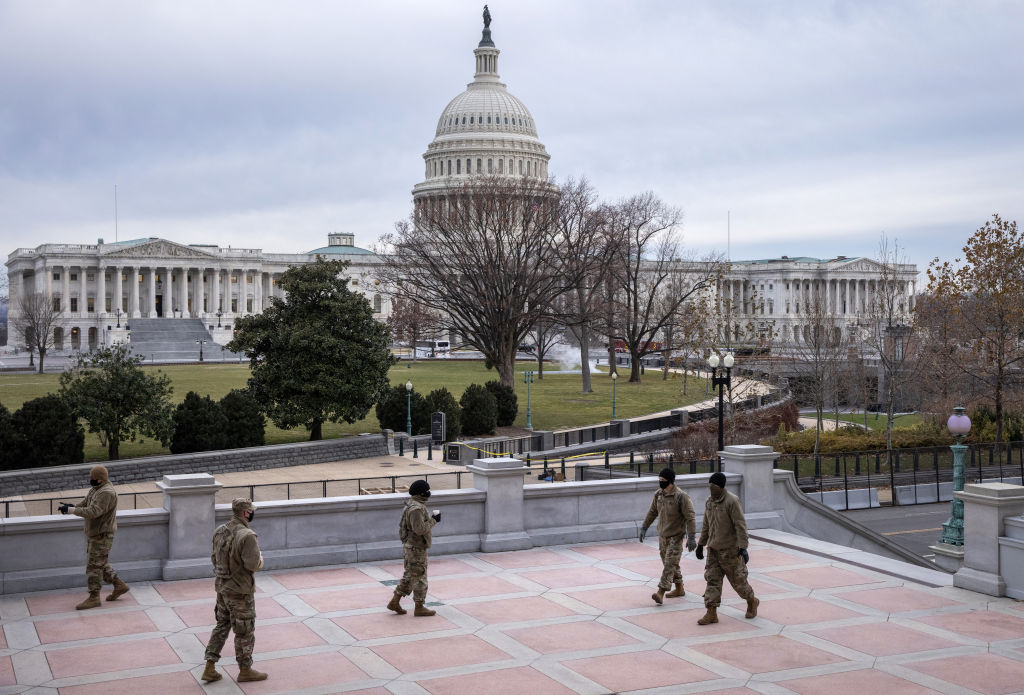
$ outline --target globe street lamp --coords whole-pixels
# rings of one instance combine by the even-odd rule
[[[526,422],[526,428],[532,430],[532,414],[530,402],[530,386],[534,381],[534,371],[524,371],[524,382],[527,386],[527,399]]]
[[[964,461],[964,455],[968,447],[962,443],[971,429],[971,420],[965,413],[965,409],[961,406],[957,406],[947,422],[947,428],[957,442],[949,447],[953,452],[953,492],[963,491],[965,482]],[[953,494],[951,517],[943,524],[941,542],[947,544],[957,546],[964,546],[963,502]]]
[[[407,435],[411,437],[411,393],[413,386],[411,381],[407,381],[406,385],[407,393]]]
[[[217,311],[216,314],[218,321],[217,327],[221,329],[221,318],[223,314],[223,312],[221,311]]]
[[[724,369],[724,376],[719,376],[718,367],[720,359],[716,353],[712,353],[708,360],[712,373],[711,385],[718,388],[718,451],[721,452],[724,448],[724,389],[728,387],[731,391],[731,369],[734,363],[734,357],[730,351],[721,359]]]
[[[613,385],[612,412],[612,420],[616,419],[616,385],[618,376],[617,372],[612,372],[611,377]]]
[[[200,349],[199,356],[199,361],[202,362],[204,361],[203,347],[207,341],[206,339],[202,339],[197,337],[195,341],[197,345],[199,345]]]
[[[115,311],[117,319],[117,325],[116,327],[120,329],[120,317],[122,312],[121,311],[120,307],[117,307]]]

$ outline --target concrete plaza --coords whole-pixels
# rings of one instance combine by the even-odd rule
[[[688,555],[682,562],[688,594],[657,607],[649,598],[661,568],[655,543],[650,540],[557,546],[505,553],[452,555],[431,558],[429,602],[439,611],[435,618],[420,618],[397,615],[383,608],[403,568],[392,561],[257,573],[256,667],[271,674],[268,681],[236,685],[230,641],[220,665],[225,680],[207,685],[199,682],[205,643],[213,622],[213,580],[136,583],[123,599],[86,612],[73,610],[85,589],[0,596],[0,693],[83,695],[153,693],[348,693],[393,695],[679,693],[836,695],[958,693],[1008,694],[1024,691],[1024,604],[944,586],[935,588],[761,541],[751,542],[751,582],[762,601],[757,619],[743,619],[745,604],[727,586],[719,624],[700,628],[703,563]]]

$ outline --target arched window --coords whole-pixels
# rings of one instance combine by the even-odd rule
[[[498,158],[498,173],[500,174],[504,173],[503,170],[503,159]]]
[[[504,120],[504,124],[507,125],[509,124],[509,120],[507,116],[505,116]]]
[[[519,175],[523,175],[523,163],[522,159],[518,159],[518,171]]]
[[[482,173],[482,159],[478,158],[476,162],[476,170],[478,174]]]
[[[468,158],[466,160],[466,173],[469,174],[471,173],[471,164],[472,160]]]
[[[382,298],[380,294],[375,294],[373,298],[373,309],[374,313],[381,313],[382,309]]]
[[[491,124],[491,117],[489,114],[487,117],[487,124]]]
[[[470,124],[473,124],[474,122],[474,118],[472,115],[470,118]]]
[[[465,125],[466,123],[466,118],[464,115],[462,118],[462,124]]]
[[[461,159],[456,161],[456,174],[461,174]]]
[[[433,162],[433,175],[436,176],[437,176],[437,162],[435,159]]]
[[[492,175],[493,171],[493,160],[489,158],[487,161],[487,173]]]

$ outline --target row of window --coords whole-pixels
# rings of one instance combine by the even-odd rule
[[[463,160],[465,164],[465,174],[504,174],[507,162],[507,173],[523,175],[534,177],[546,177],[546,166],[542,161],[529,159],[508,159],[498,158],[495,165],[495,160],[491,158],[486,159],[486,173],[484,169],[484,161],[481,157],[476,159],[476,167],[474,171],[472,158],[443,160],[439,158],[428,160],[426,176],[430,177],[459,175],[463,174]]]
[[[532,127],[532,121],[521,117],[517,119],[515,116],[510,117],[507,115],[497,115],[493,117],[493,124],[491,115],[486,115],[486,125],[509,125],[517,127]],[[461,118],[457,116],[453,117],[449,117],[447,125],[449,128],[456,127],[460,125],[467,125],[467,118],[464,114]],[[472,115],[468,117],[468,125],[485,125],[485,118],[482,114],[478,116]]]
[[[69,281],[77,282],[79,274],[74,272],[69,272]],[[233,284],[238,284],[240,276],[232,274],[229,281]],[[53,281],[61,281],[61,272],[56,270],[53,274]],[[87,273],[87,282],[95,282],[95,273]],[[157,272],[154,277],[156,282],[163,282],[163,274]],[[140,272],[137,276],[137,280],[140,284],[144,282],[144,275]],[[110,282],[112,278],[111,273],[105,273],[104,278],[106,282]],[[123,282],[128,282],[129,277],[127,273],[122,273],[121,278]],[[277,286],[279,281],[275,278],[271,278],[271,286]],[[177,274],[171,273],[171,282],[175,283],[177,279]],[[247,276],[249,284],[254,284],[254,280],[255,276]],[[194,281],[193,277],[189,276],[189,283]],[[204,280],[209,279],[204,276]]]
[[[374,313],[382,313],[382,295],[375,294],[372,301]],[[76,314],[79,310],[79,297],[69,297],[69,312]],[[86,313],[95,313],[95,297],[88,297],[86,301]],[[61,296],[57,295],[52,298],[54,311],[58,312],[62,311]],[[121,311],[126,314],[128,310],[129,297],[122,297],[121,306]],[[105,311],[109,313],[112,309],[112,297],[105,297]],[[233,297],[231,301],[231,312],[237,312],[238,299]],[[247,311],[251,312],[253,308],[253,298],[249,296],[246,300]],[[209,311],[208,304],[208,298],[203,297],[203,312]],[[188,310],[192,312],[192,298],[188,297]]]

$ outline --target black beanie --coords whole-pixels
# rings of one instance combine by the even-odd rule
[[[716,472],[711,475],[708,482],[724,489],[726,485],[727,480],[725,474],[721,472]]]
[[[671,483],[674,482],[676,475],[674,471],[670,468],[666,467],[660,471],[659,476],[664,479]]]
[[[429,492],[430,486],[426,480],[416,480],[410,485],[409,492],[411,496],[419,496]]]

